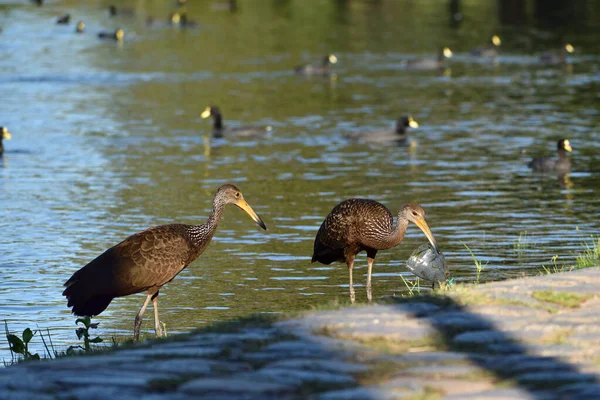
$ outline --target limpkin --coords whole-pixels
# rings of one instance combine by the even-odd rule
[[[569,43],[565,43],[558,51],[545,51],[540,54],[539,58],[539,62],[546,65],[551,65],[566,64],[568,55],[574,53],[575,49],[574,46]]]
[[[316,65],[310,64],[300,65],[296,66],[294,70],[296,74],[307,75],[328,75],[330,71],[330,65],[337,63],[338,60],[336,56],[332,54],[323,57],[321,65]]]
[[[557,147],[558,159],[547,157],[534,158],[527,166],[536,172],[555,172],[559,174],[565,174],[570,172],[572,167],[571,159],[566,154],[566,152],[571,152],[572,148],[568,139],[560,139],[557,143]]]
[[[118,41],[122,41],[124,38],[125,34],[123,29],[120,28],[113,32],[102,32],[98,33],[98,38],[102,39],[106,39]]]
[[[396,122],[395,129],[390,129],[365,132],[358,132],[347,136],[349,138],[365,142],[375,143],[392,142],[401,142],[406,141],[408,137],[407,132],[407,128],[418,128],[419,126],[417,122],[411,116],[402,116]]]
[[[9,140],[13,137],[5,126],[0,126],[0,156],[2,155],[4,151],[3,140]]]
[[[158,317],[158,294],[162,286],[169,282],[200,255],[206,249],[215,233],[218,224],[222,216],[225,205],[233,204],[245,211],[260,227],[266,230],[265,224],[245,200],[240,190],[235,185],[227,184],[220,187],[214,195],[212,212],[204,224],[198,225],[173,224],[156,226],[132,235],[120,243],[110,248],[75,273],[65,284],[66,288],[62,294],[67,297],[68,304],[74,314],[80,316],[94,316],[103,312],[114,298],[147,291],[147,296],[135,319],[134,328],[134,340],[138,340],[142,319],[148,305],[153,302],[155,322],[155,331],[157,336],[163,336],[164,332]]]
[[[218,138],[225,137],[250,137],[265,134],[272,130],[271,126],[261,127],[225,127],[223,123],[223,117],[219,107],[213,106],[209,106],[201,113],[201,117],[205,119],[212,116],[213,122],[213,136]]]
[[[483,47],[477,47],[471,50],[471,53],[473,56],[487,58],[493,58],[497,57],[499,52],[498,50],[501,44],[501,38],[497,35],[493,35],[491,39],[491,44]]]
[[[442,69],[446,67],[447,61],[449,59],[453,56],[453,54],[449,47],[443,47],[439,52],[436,58],[424,58],[408,60],[404,63],[407,69],[422,70],[431,70]]]
[[[434,248],[439,251],[437,243],[424,217],[426,212],[420,205],[413,203],[405,204],[399,211],[395,226],[392,213],[382,204],[374,200],[354,198],[343,201],[333,208],[322,224],[315,238],[312,262],[318,261],[324,264],[330,264],[336,261],[346,263],[349,271],[349,285],[351,302],[355,300],[352,271],[356,254],[364,250],[367,254],[368,267],[366,288],[368,301],[372,301],[371,276],[373,263],[378,251],[392,248],[401,243],[409,222],[415,223],[423,232]]]

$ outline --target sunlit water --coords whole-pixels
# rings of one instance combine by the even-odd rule
[[[14,134],[0,163],[0,316],[15,333],[27,328],[49,330],[55,347],[62,349],[76,341],[74,319],[61,295],[62,285],[73,272],[128,235],[152,225],[173,222],[202,223],[210,212],[212,192],[225,181],[237,184],[270,229],[263,233],[242,211],[230,206],[209,249],[160,293],[161,316],[171,334],[214,322],[255,313],[300,310],[335,299],[347,299],[347,269],[342,265],[310,264],[314,236],[325,215],[341,200],[351,197],[373,197],[396,211],[406,201],[420,202],[457,281],[474,281],[477,274],[466,244],[484,265],[481,281],[541,273],[544,266],[571,264],[587,239],[598,233],[600,89],[598,31],[589,21],[600,20],[599,9],[574,10],[584,17],[572,26],[533,19],[518,27],[500,24],[494,4],[462,8],[463,23],[453,29],[447,7],[432,2],[370,1],[315,1],[312,8],[299,1],[241,2],[236,14],[211,9],[210,1],[190,2],[187,12],[200,22],[196,29],[182,30],[160,23],[146,26],[145,16],[168,16],[172,2],[140,3],[136,17],[109,18],[104,9],[108,3],[55,2],[39,8],[27,3],[0,6],[0,86],[2,90],[1,121]],[[377,297],[406,293],[401,276],[414,283],[404,261],[426,238],[412,225],[400,247],[379,253],[374,270],[374,292]],[[400,114],[411,114],[422,126],[411,132],[412,146],[368,145],[346,140],[347,133],[389,127]],[[198,115],[208,104],[220,105],[227,124],[272,125],[274,132],[260,139],[209,139],[210,123]],[[525,167],[532,154],[552,155],[558,138],[569,137],[573,146],[574,173],[563,178],[533,174]],[[128,335],[144,295],[117,299],[98,319],[100,336]],[[402,60],[430,55],[448,44],[456,54],[447,71],[420,72],[403,70]],[[536,51],[557,45],[567,39],[579,49],[568,67],[538,65]],[[291,72],[295,64],[319,59],[330,51],[341,59],[330,77],[298,77]],[[471,59],[468,49],[484,42],[495,32],[503,36],[503,54],[495,63]],[[73,25],[54,25],[55,18],[66,12],[88,24],[86,34],[76,36]],[[364,301],[366,258],[358,256],[354,276],[359,300]],[[100,29],[113,30],[121,25],[128,36],[122,45],[94,37]],[[10,358],[6,341],[0,339],[0,359]],[[152,315],[148,313],[144,328],[152,335]],[[34,338],[34,351],[42,351],[40,338]]]

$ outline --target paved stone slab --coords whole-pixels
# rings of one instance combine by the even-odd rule
[[[47,394],[38,393],[29,391],[18,391],[6,390],[0,389],[0,399],[7,400],[55,400],[55,396]]]
[[[254,379],[243,379],[235,378],[206,378],[193,380],[186,383],[179,387],[179,391],[186,394],[197,395],[208,395],[212,393],[231,394],[243,395],[246,394],[268,394],[290,392],[293,388],[293,386],[269,382],[264,382]]]
[[[421,377],[426,376],[432,377],[455,378],[465,377],[470,374],[483,373],[486,371],[482,368],[470,365],[454,365],[450,364],[442,365],[437,365],[427,365],[408,368],[403,371],[407,374],[416,375]]]
[[[369,370],[369,367],[363,364],[353,363],[341,361],[325,359],[285,359],[268,364],[265,368],[275,369],[278,368],[294,369],[314,371],[322,371],[338,373],[354,373],[363,372]]]
[[[247,372],[253,369],[250,364],[242,362],[230,362],[191,358],[176,358],[178,359],[147,360],[143,362],[126,363],[119,365],[119,370],[124,371],[133,371],[158,372],[173,374],[180,376],[203,376],[228,374],[238,372]]]
[[[494,343],[505,342],[509,341],[509,336],[502,332],[490,330],[483,330],[481,331],[473,331],[462,333],[457,335],[453,338],[453,342],[459,344],[473,344],[478,345]]]
[[[356,382],[354,378],[346,374],[335,373],[324,371],[312,371],[298,370],[285,368],[281,369],[277,368],[263,368],[254,374],[256,379],[263,381],[265,378],[273,382],[283,383],[287,385],[301,386],[310,383],[317,383],[329,386],[332,388],[347,387],[352,385]]]
[[[495,389],[469,394],[458,394],[444,397],[444,400],[556,400],[555,396],[539,391],[530,391],[520,388],[501,388],[499,389]]]
[[[80,399],[85,400],[140,400],[144,392],[122,387],[122,386],[117,387],[106,384],[99,385],[101,382],[97,381],[95,385],[75,388],[62,391],[56,395],[55,399],[66,400]]]
[[[201,357],[214,357],[219,355],[223,351],[219,348],[199,347],[181,347],[163,348],[159,346],[152,348],[147,348],[135,349],[119,351],[121,356],[146,357]]]
[[[408,390],[387,390],[375,387],[361,387],[359,388],[342,390],[327,392],[316,396],[316,399],[321,400],[400,400],[406,398],[414,398],[415,392]]]

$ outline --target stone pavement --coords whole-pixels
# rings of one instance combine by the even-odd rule
[[[177,336],[169,341],[146,343],[112,352],[15,365],[0,371],[0,399],[306,399],[330,400],[347,399],[600,399],[600,267],[566,273],[512,280],[471,287],[461,287],[434,295],[390,300],[371,306],[355,306],[332,311],[315,311],[298,318],[271,323],[249,323],[227,333],[201,332]]]

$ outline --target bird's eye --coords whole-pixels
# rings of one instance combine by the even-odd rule
[[[239,198],[240,197],[240,193],[238,192],[236,192],[235,195],[236,198]]]
[[[412,211],[412,215],[415,216],[419,215],[418,214],[416,211]]]

